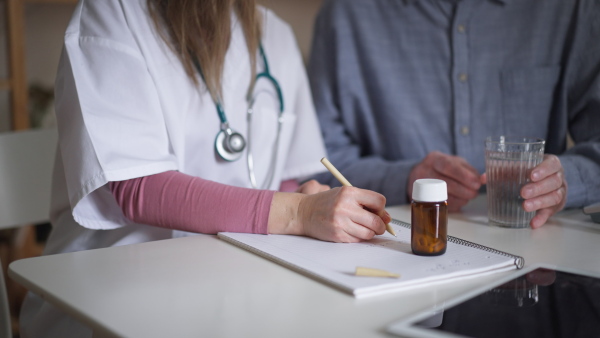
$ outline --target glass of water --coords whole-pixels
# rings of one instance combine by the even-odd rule
[[[522,187],[530,181],[529,177],[533,168],[543,161],[545,140],[537,138],[503,136],[498,137],[488,137],[485,142],[485,155],[487,182],[487,196],[489,224],[502,227],[515,228],[527,228],[536,212],[526,212],[523,208],[523,199],[520,193]]]

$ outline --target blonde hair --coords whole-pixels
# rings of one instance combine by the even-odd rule
[[[241,23],[250,57],[251,71],[252,76],[249,91],[256,73],[256,59],[261,33],[260,17],[255,0],[148,0],[148,5],[151,17],[160,35],[180,59],[187,74],[194,83],[198,86],[198,73],[194,65],[194,57],[202,67],[203,78],[208,90],[215,101],[220,101],[222,97],[222,77],[225,57],[231,40],[231,14],[233,10]]]

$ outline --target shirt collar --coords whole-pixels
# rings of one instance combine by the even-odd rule
[[[504,5],[510,4],[514,0],[486,0],[488,1],[500,3]],[[404,0],[405,4],[409,4],[410,5],[415,3],[420,0]]]

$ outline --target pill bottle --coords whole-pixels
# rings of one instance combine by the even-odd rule
[[[445,181],[436,179],[419,179],[414,182],[413,186],[411,208],[411,247],[414,254],[425,256],[435,256],[445,254],[447,245],[447,186]]]

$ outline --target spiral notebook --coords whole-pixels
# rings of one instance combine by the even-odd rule
[[[521,257],[463,240],[449,235],[446,253],[440,256],[417,256],[412,253],[410,242],[410,224],[394,219],[391,223],[398,237],[386,233],[369,241],[357,243],[334,243],[321,241],[306,237],[286,235],[266,235],[235,233],[218,233],[219,238],[348,293],[358,298],[375,295],[427,284],[484,275],[523,267],[525,260]],[[355,276],[356,267],[365,267],[379,269],[399,274],[401,278],[390,278]]]

